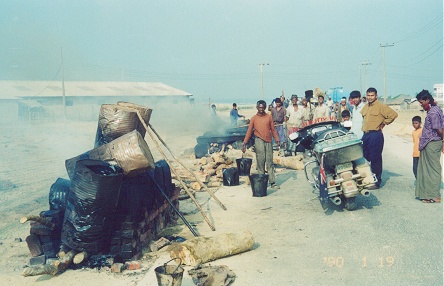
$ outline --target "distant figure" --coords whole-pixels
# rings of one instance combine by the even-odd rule
[[[418,163],[417,178],[415,191],[415,195],[424,203],[441,203],[441,194],[440,194],[442,165],[440,160],[444,149],[443,135],[444,131],[444,115],[442,110],[435,102],[432,96],[427,90],[422,90],[417,96],[417,98],[422,107],[427,113],[424,123],[419,145],[420,154]]]
[[[217,116],[216,110],[216,106],[217,105],[213,104],[211,106],[210,114],[213,116]]]
[[[296,132],[302,127],[302,124],[304,120],[304,110],[298,106],[297,101],[298,103],[298,99],[297,95],[293,94],[291,98],[292,105],[287,109],[286,119],[287,131],[287,139],[289,134]],[[291,152],[304,152],[302,145],[298,145],[301,146],[298,151],[296,148],[297,148],[296,144],[286,139],[287,143],[287,150]]]
[[[367,99],[364,95],[364,97],[362,97],[362,102],[364,102],[364,104],[367,103]]]
[[[272,116],[265,112],[267,105],[265,101],[259,100],[256,106],[258,112],[250,120],[249,126],[243,142],[242,152],[245,153],[246,149],[246,145],[254,133],[254,143],[256,155],[257,169],[260,174],[265,174],[265,167],[266,165],[269,177],[269,181],[272,189],[279,189],[279,185],[276,185],[273,158],[272,135],[279,147],[280,141],[273,122]]]
[[[347,105],[347,101],[346,97],[342,97],[340,103],[340,104],[337,111],[337,120],[338,122],[342,122],[342,111],[346,110],[349,111],[349,107]]]
[[[286,97],[283,95],[282,95],[280,96],[281,102],[286,109],[287,109],[290,104],[289,100],[284,98]]]
[[[361,99],[361,94],[359,91],[355,90],[350,93],[350,97],[353,102],[352,113],[352,124],[351,131],[360,139],[362,138],[363,134],[362,128],[363,122],[363,118],[361,112],[361,111],[365,104]]]
[[[238,118],[245,118],[245,116],[241,115],[238,113],[237,104],[235,103],[233,103],[233,107],[231,111],[230,112],[230,119],[232,128],[237,126],[237,122]]]
[[[279,137],[279,141],[283,143],[283,148],[286,149],[286,134],[284,125],[283,125],[285,120],[286,114],[286,110],[282,105],[281,99],[276,97],[275,102],[276,106],[272,109],[271,113],[275,127]]]
[[[334,103],[332,99],[330,98],[332,97],[328,97],[328,99],[325,104],[326,104],[327,108],[328,106],[330,110],[330,112],[332,112]]]
[[[362,140],[363,142],[363,151],[365,159],[371,163],[371,171],[375,174],[377,181],[374,186],[370,186],[369,190],[379,189],[381,184],[381,177],[383,169],[382,158],[382,154],[384,143],[384,138],[382,130],[384,126],[390,124],[397,118],[398,114],[391,108],[389,106],[382,103],[378,100],[377,90],[371,86],[366,93],[368,102],[361,111],[363,118],[363,125],[362,129],[364,133]]]
[[[417,172],[420,153],[419,149],[419,145],[421,134],[422,136],[421,117],[419,116],[414,116],[412,119],[412,125],[414,129],[412,133],[413,147],[413,155],[412,153],[413,161],[413,172],[416,180],[417,176]]]
[[[323,95],[319,95],[318,98],[319,105],[315,107],[313,114],[313,120],[317,120],[324,121],[329,119],[330,115],[330,110],[324,103],[324,97]]]
[[[306,98],[303,98],[301,102],[302,103],[303,121],[305,123],[309,123],[313,118],[313,114],[311,104]]]

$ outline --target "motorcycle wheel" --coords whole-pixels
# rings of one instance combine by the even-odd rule
[[[351,211],[355,210],[357,208],[356,197],[351,197],[353,198],[347,198],[346,197],[344,206],[346,210]]]

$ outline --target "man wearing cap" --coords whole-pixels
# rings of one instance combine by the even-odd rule
[[[363,134],[362,128],[363,122],[363,118],[361,112],[362,108],[364,107],[365,103],[361,101],[361,95],[359,91],[355,90],[350,93],[350,97],[353,102],[352,115],[352,123],[351,132],[353,132],[360,139],[362,138]]]
[[[381,176],[383,168],[382,161],[382,154],[384,143],[384,137],[382,131],[385,125],[392,123],[397,118],[398,114],[391,108],[389,106],[382,103],[378,100],[377,90],[371,86],[366,93],[368,103],[362,108],[361,112],[363,119],[362,131],[364,132],[362,139],[363,143],[363,151],[365,159],[371,163],[371,171],[375,174],[378,181],[370,189],[379,189],[381,184]]]
[[[274,124],[275,124],[275,128],[279,137],[279,141],[283,143],[284,150],[286,147],[286,134],[284,125],[283,125],[285,120],[286,114],[286,110],[282,105],[281,99],[276,97],[275,101],[276,107],[273,108],[271,112]]]
[[[257,169],[260,174],[265,174],[265,167],[266,165],[269,177],[269,181],[273,189],[279,189],[278,184],[276,186],[273,159],[272,136],[273,136],[278,146],[281,144],[273,122],[272,116],[266,113],[265,110],[267,105],[265,101],[259,100],[256,106],[258,112],[250,120],[249,126],[243,142],[242,152],[245,153],[246,149],[246,145],[254,133],[254,143],[256,155]]]

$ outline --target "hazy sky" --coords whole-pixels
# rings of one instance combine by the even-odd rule
[[[394,44],[385,49],[387,80],[387,95],[414,94],[425,88],[433,91],[433,83],[443,83],[443,0],[361,0],[215,1],[81,0],[69,1],[3,0],[0,4],[0,80],[60,80],[60,51],[63,47],[64,75],[66,80],[159,81],[194,94],[197,101],[224,101],[251,102],[261,99],[261,84],[260,63],[270,63],[263,67],[264,98],[269,101],[284,90],[286,95],[296,94],[303,95],[305,90],[319,87],[324,90],[340,86],[349,91],[366,87],[366,67],[368,85],[377,88],[381,97],[383,93],[383,65],[381,44]],[[371,65],[361,65],[368,60]]]

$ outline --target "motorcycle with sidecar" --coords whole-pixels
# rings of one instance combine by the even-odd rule
[[[357,208],[356,197],[360,195],[369,196],[370,192],[369,188],[375,185],[377,181],[376,177],[371,171],[370,165],[363,156],[362,140],[353,133],[349,131],[349,127],[335,121],[325,121],[309,125],[289,135],[289,139],[296,144],[301,144],[305,148],[308,155],[314,159],[304,164],[304,170],[306,178],[310,183],[319,193],[320,200],[324,209],[328,208],[326,203],[330,202],[337,206],[341,206],[348,210],[353,210]]]

